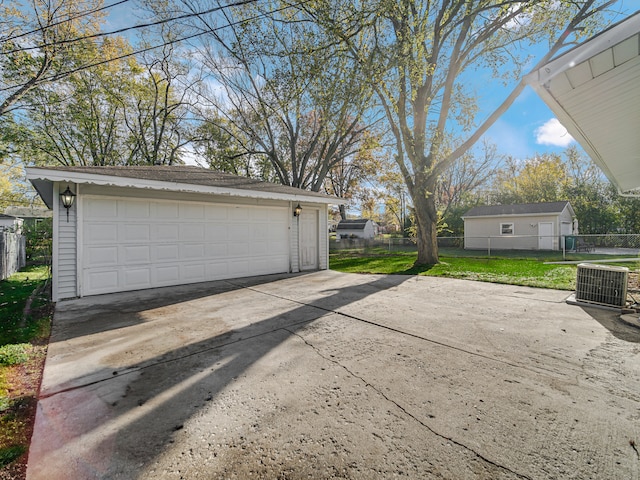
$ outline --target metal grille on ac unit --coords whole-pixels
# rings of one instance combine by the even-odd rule
[[[625,267],[617,267],[587,264],[579,264],[577,268],[576,301],[616,307],[624,307],[626,303],[627,291],[627,280],[629,269]]]

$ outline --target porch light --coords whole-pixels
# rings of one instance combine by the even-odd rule
[[[294,217],[298,217],[301,213],[302,209],[299,203],[298,203],[293,212]]]
[[[71,191],[68,185],[64,192],[60,193],[60,197],[62,204],[66,210],[67,214],[67,222],[69,222],[69,210],[73,204],[76,196],[76,194]]]

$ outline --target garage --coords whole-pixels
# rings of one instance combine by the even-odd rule
[[[339,199],[322,194],[254,180],[195,167],[180,166],[176,167],[78,167],[28,168],[28,177],[48,206],[54,210],[53,287],[55,300],[102,294],[251,276],[328,268],[327,207]],[[66,209],[60,195],[68,189],[74,203]]]

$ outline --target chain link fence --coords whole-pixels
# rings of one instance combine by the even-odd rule
[[[604,234],[596,235],[540,236],[538,235],[467,237],[466,242],[464,237],[438,237],[438,247],[441,255],[452,256],[494,256],[544,258],[552,260],[585,260],[610,257],[640,258],[640,234]],[[409,253],[418,251],[415,240],[408,238],[377,237],[373,239],[350,238],[338,240],[330,239],[330,253],[342,252],[357,254],[378,254]]]

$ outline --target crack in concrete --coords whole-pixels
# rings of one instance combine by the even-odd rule
[[[472,448],[437,431],[426,423],[418,418],[397,402],[391,398],[381,390],[359,375],[352,371],[346,366],[334,358],[331,358],[325,355],[314,345],[298,333],[284,328],[290,334],[299,338],[322,358],[336,365],[346,371],[351,376],[360,380],[366,387],[370,387],[387,401],[395,406],[406,415],[436,436],[468,451],[484,462],[497,468],[514,475],[518,478],[529,480],[533,479],[526,475],[517,472],[486,457]]]

